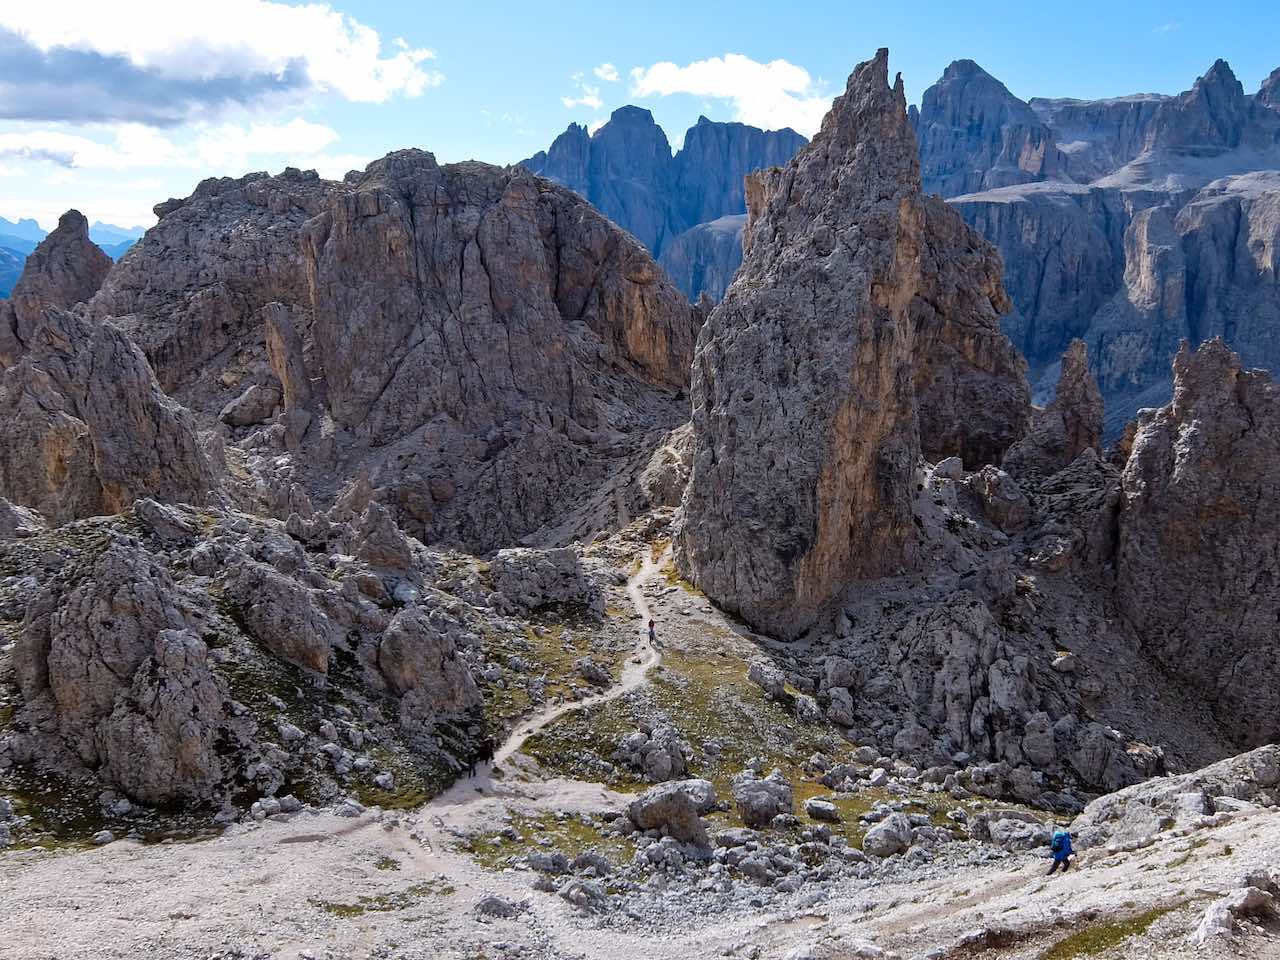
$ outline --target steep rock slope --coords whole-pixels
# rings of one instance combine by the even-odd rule
[[[725,242],[725,231],[712,223],[746,214],[744,178],[754,170],[787,162],[806,141],[792,130],[765,131],[739,123],[719,123],[703,117],[686,133],[682,149],[673,156],[667,138],[647,109],[626,105],[614,111],[609,121],[593,134],[574,123],[545,150],[520,164],[581,194],[610,219],[637,237],[671,272],[672,278],[692,301],[705,292],[717,299],[722,296],[741,258],[741,247]]]
[[[1193,685],[1239,744],[1246,747],[1274,741],[1280,734],[1277,694],[1280,689],[1280,669],[1274,656],[1275,625],[1280,614],[1280,510],[1268,487],[1280,454],[1280,390],[1265,372],[1243,370],[1239,358],[1219,339],[1213,339],[1192,354],[1185,343],[1174,361],[1173,403],[1141,418],[1124,473],[1116,567],[1119,606],[1146,648],[1170,671]]]
[[[340,185],[297,171],[202,183],[190,199],[160,205],[160,221],[121,263],[88,308],[94,318],[113,317],[143,345],[165,389],[193,409],[207,427],[220,420],[247,480],[241,487],[254,506],[284,517],[296,508],[295,484],[321,499],[332,498],[344,479],[364,471],[407,528],[429,542],[445,540],[485,551],[527,537],[559,541],[589,533],[646,504],[636,482],[655,440],[683,420],[682,402],[698,316],[639,245],[572,193],[523,171],[474,163],[439,166],[427,152],[407,151],[388,156]]]
[[[900,85],[888,87],[886,49],[854,71],[815,140],[784,168],[769,171],[750,180],[744,264],[727,296],[702,328],[693,373],[694,460],[676,552],[681,567],[710,597],[765,629],[790,637],[804,630],[840,586],[852,579],[876,577],[913,564],[912,475],[922,450],[934,457],[961,453],[974,462],[997,458],[1024,431],[1028,398],[1020,360],[998,329],[999,311],[1006,305],[993,252],[940,201],[921,196],[916,147]]]

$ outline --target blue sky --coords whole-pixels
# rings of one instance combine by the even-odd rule
[[[1078,3],[1073,5],[894,3],[773,2],[608,4],[583,2],[455,4],[342,0],[310,5],[237,0],[208,4],[153,0],[46,0],[0,7],[0,216],[35,216],[48,228],[66,207],[76,205],[92,219],[149,226],[154,202],[189,193],[201,177],[301,165],[334,177],[399,146],[430,148],[442,162],[473,158],[508,164],[543,148],[571,121],[597,125],[624,102],[648,106],[675,144],[698,115],[811,130],[855,63],[886,45],[914,103],[953,58],[973,58],[1020,96],[1102,97],[1137,92],[1175,93],[1187,88],[1218,56],[1228,60],[1249,93],[1280,63],[1280,3]]]

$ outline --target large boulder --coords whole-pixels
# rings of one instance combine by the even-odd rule
[[[377,650],[377,664],[392,691],[400,697],[400,724],[407,731],[429,731],[436,722],[461,716],[479,707],[481,698],[472,674],[459,655],[446,624],[434,622],[431,610],[419,605],[413,605],[397,613],[381,636]]]
[[[723,302],[711,313],[699,337],[692,378],[695,454],[675,547],[680,569],[714,600],[761,628],[792,638],[811,625],[819,609],[848,581],[890,574],[914,563],[917,530],[912,518],[913,474],[921,453],[933,459],[959,454],[971,467],[996,460],[1024,432],[1030,402],[1021,360],[998,328],[1006,306],[997,255],[942,201],[922,195],[916,142],[907,118],[901,82],[888,86],[886,50],[855,70],[817,135],[787,166],[755,174],[749,182],[744,262]]]
[[[524,548],[511,548],[498,551],[490,564],[490,575],[495,591],[503,596],[517,611],[531,611],[553,604],[581,606],[599,620],[605,613],[605,595],[596,571],[587,568],[577,548],[565,547],[547,550]]]
[[[652,787],[631,803],[628,809],[628,816],[637,828],[644,830],[657,830],[679,841],[701,847],[709,847],[710,840],[706,824],[699,815],[700,804],[697,792],[688,790],[681,781],[672,781]]]
[[[887,857],[904,851],[911,845],[914,829],[910,819],[906,814],[894,813],[868,830],[863,840],[862,849],[869,856]]]
[[[779,770],[774,770],[767,777],[761,778],[753,771],[745,771],[733,779],[732,792],[738,811],[746,826],[754,828],[768,826],[775,816],[793,813],[794,804],[792,787]]]
[[[1274,654],[1275,625],[1280,613],[1280,502],[1269,493],[1280,456],[1280,389],[1265,372],[1242,370],[1239,358],[1220,340],[1214,339],[1193,354],[1185,344],[1174,361],[1175,392],[1172,403],[1141,418],[1124,473],[1116,565],[1118,606],[1145,650],[1207,700],[1221,724],[1241,746],[1252,746],[1280,738],[1280,662]]]
[[[299,667],[319,675],[327,674],[332,649],[345,639],[346,633],[341,624],[332,620],[321,606],[312,590],[296,580],[261,562],[245,559],[226,577],[225,596],[236,608],[244,630],[273,654]],[[411,668],[402,671],[394,669],[388,671],[393,682],[416,683],[410,678]]]

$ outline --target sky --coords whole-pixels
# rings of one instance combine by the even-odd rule
[[[512,164],[544,148],[572,121],[595,129],[617,107],[631,102],[651,109],[675,148],[699,115],[812,134],[854,65],[885,45],[913,103],[953,59],[972,58],[1024,100],[1034,96],[1094,98],[1140,92],[1176,93],[1188,88],[1217,58],[1226,58],[1249,93],[1280,63],[1280,2],[1009,3],[668,2],[621,4],[567,0],[439,4],[430,0],[332,0],[326,3],[165,0],[0,0],[0,217],[34,217],[47,229],[72,205],[94,220],[143,228],[155,222],[151,207],[172,196],[187,196],[203,178],[298,166],[337,178],[396,148],[421,147],[443,162],[471,159]]]

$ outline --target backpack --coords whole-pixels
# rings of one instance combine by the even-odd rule
[[[1068,834],[1064,831],[1056,831],[1053,835],[1051,843],[1051,852],[1058,853],[1062,851],[1066,846]]]

